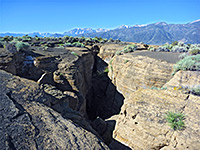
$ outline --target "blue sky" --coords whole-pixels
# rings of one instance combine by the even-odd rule
[[[97,28],[113,28],[125,24],[127,25],[144,24],[162,21],[169,23],[185,23],[200,19],[200,0],[0,0],[0,32],[22,32],[26,33],[35,31],[42,32],[62,32],[78,27],[82,28],[86,27]]]

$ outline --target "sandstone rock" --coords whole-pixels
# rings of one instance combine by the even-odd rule
[[[84,129],[77,124],[68,119],[64,119],[61,115],[49,107],[48,106],[51,98],[43,92],[35,82],[25,79],[17,77],[13,77],[12,75],[0,70],[0,132],[0,149],[36,149],[40,150],[45,149],[103,149],[109,149],[98,137]]]
[[[162,87],[184,87],[193,88],[200,85],[200,72],[198,71],[178,71],[169,82],[168,82]]]
[[[128,98],[132,92],[133,92],[140,88],[150,88],[153,86],[158,87],[162,87],[166,82],[172,78],[171,74],[173,70],[173,64],[167,62],[163,60],[154,59],[146,56],[135,55],[134,53],[131,53],[123,55],[116,56],[110,61],[109,66],[109,76],[113,83],[117,88],[118,91],[122,93],[125,98]]]
[[[114,138],[119,141],[127,145],[133,149],[139,150],[146,149],[164,149],[169,150],[185,149],[198,150],[200,146],[200,125],[199,127],[200,119],[199,113],[200,109],[200,97],[192,95],[185,94],[181,91],[177,90],[161,90],[141,89],[132,94],[129,98],[125,100],[125,104],[124,104],[118,117],[114,133]],[[170,111],[171,112],[182,112],[186,116],[184,121],[185,123],[185,127],[183,130],[179,130],[173,131],[166,121],[166,113]]]
[[[119,44],[106,44],[102,46],[101,45],[100,50],[98,56],[102,59],[108,63],[110,60],[115,54],[118,50],[123,50],[124,46],[125,45]]]

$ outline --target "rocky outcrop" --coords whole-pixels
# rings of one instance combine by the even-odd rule
[[[200,85],[200,72],[198,71],[178,71],[169,82],[168,82],[162,87],[178,87],[193,88]]]
[[[136,45],[138,50],[146,50],[148,46],[148,45],[138,43],[134,43],[126,42],[128,43],[113,44],[114,43],[110,44],[99,45],[100,49],[98,55],[98,56],[106,62],[109,63],[109,61],[110,61],[113,56],[114,58],[114,56],[117,51],[119,51],[123,50],[126,45],[132,44]]]
[[[74,110],[81,112],[82,116],[87,116],[86,111],[86,96],[88,93],[91,86],[91,81],[93,70],[94,61],[94,57],[93,52],[85,48],[76,48],[75,47],[66,49],[62,48],[49,48],[45,51],[39,50],[20,51],[5,49],[1,49],[0,68],[18,76],[30,79],[36,81],[40,84],[44,84],[45,91],[59,101],[52,102],[53,107],[58,111],[63,114],[65,113],[64,110],[65,103],[69,103],[69,106]],[[55,95],[63,95],[59,97]],[[63,112],[60,111],[63,110]]]
[[[99,50],[98,56],[102,59],[107,62],[109,62],[112,57],[114,56],[117,51],[123,50],[123,49],[125,45],[123,44],[104,44],[106,45],[102,45],[100,48],[100,52]]]
[[[173,70],[173,64],[166,61],[148,57],[149,56],[143,56],[134,54],[135,52],[134,53],[130,53],[122,55],[116,56],[110,61],[109,66],[109,76],[113,83],[117,88],[117,90],[121,92],[125,98],[128,98],[132,92],[136,91],[140,88],[150,88],[154,86],[157,87],[161,87],[168,81],[172,78],[171,74]]]
[[[119,141],[127,145],[133,149],[139,150],[146,149],[154,149],[158,150],[160,149],[165,150],[185,149],[198,150],[200,146],[200,129],[199,125],[200,121],[199,113],[200,109],[200,97],[192,95],[187,94],[182,91],[176,90],[158,90],[144,89],[140,89],[131,95],[125,102],[118,117],[114,133],[114,138]],[[182,130],[178,130],[174,131],[168,124],[166,120],[166,115],[168,111],[173,112],[182,112],[185,116],[185,128]]]
[[[0,140],[0,149],[36,149],[40,150],[45,149],[109,149],[102,141],[99,137],[84,129],[76,123],[72,122],[71,119],[64,118],[57,112],[50,108],[51,102],[53,97],[45,93],[39,86],[36,82],[18,77],[14,77],[10,74],[4,71],[0,71],[0,100]],[[77,117],[82,117],[74,112],[69,113],[73,111],[68,107],[69,116],[74,116],[74,120],[78,121]]]

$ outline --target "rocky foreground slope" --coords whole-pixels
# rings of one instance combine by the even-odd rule
[[[15,44],[9,43],[5,46],[1,46],[0,51],[0,133],[0,149],[134,149],[138,150],[143,149],[198,149],[200,141],[200,119],[199,115],[200,109],[200,98],[185,87],[194,87],[194,85],[200,85],[199,75],[199,71],[179,71],[172,77],[174,63],[179,60],[179,53],[153,52],[147,51],[147,46],[143,44],[137,44],[137,51],[116,55],[116,51],[121,51],[127,43],[95,43],[82,47],[59,47],[59,42],[55,39],[49,42],[45,40],[47,48],[42,48],[40,44],[42,41],[25,48],[17,49]],[[185,115],[185,126],[180,130],[174,130],[167,124],[166,115],[169,112],[179,112]]]

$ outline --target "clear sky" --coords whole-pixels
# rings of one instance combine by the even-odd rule
[[[156,22],[160,21],[164,21],[168,23],[185,23],[200,19],[200,0],[0,0],[0,32],[24,32],[24,33],[36,31],[41,32],[62,32],[78,27],[82,28],[86,27],[97,28],[113,28],[124,24],[127,25],[144,24]]]

